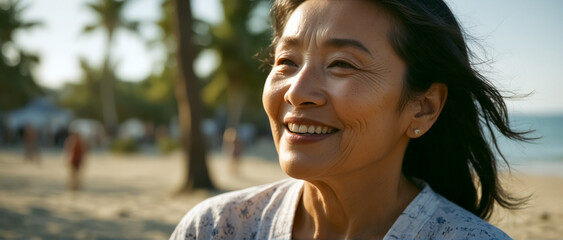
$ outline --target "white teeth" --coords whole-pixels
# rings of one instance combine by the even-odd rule
[[[307,131],[308,129],[306,125],[301,125],[298,129],[298,131],[296,132],[301,133],[307,133]]]
[[[298,126],[296,124],[290,123],[288,126],[290,131],[295,132],[299,131],[298,130]]]
[[[307,133],[314,134],[315,132],[315,126],[309,126],[308,129]]]
[[[332,133],[336,130],[335,129],[327,127],[328,126],[300,125],[292,123],[288,123],[288,129],[292,132],[304,134],[323,134]]]

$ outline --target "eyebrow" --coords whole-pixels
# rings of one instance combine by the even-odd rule
[[[372,56],[372,54],[366,46],[359,41],[354,39],[350,39],[332,38],[333,39],[329,39],[326,43],[327,45],[332,46],[338,48],[352,47],[365,52],[371,56]]]
[[[359,41],[354,39],[338,38],[331,38],[326,41],[325,44],[336,48],[342,48],[351,47],[362,51],[368,54],[373,57],[373,55],[366,46]],[[295,37],[286,37],[281,40],[281,45],[290,46],[299,46],[300,42],[299,38]]]

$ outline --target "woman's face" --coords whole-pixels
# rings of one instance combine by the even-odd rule
[[[363,168],[391,164],[400,164],[409,138],[406,133],[413,115],[408,104],[404,111],[398,110],[405,70],[405,64],[394,52],[387,38],[387,33],[391,25],[382,9],[375,5],[364,1],[346,1],[308,0],[299,6],[290,17],[275,50],[274,66],[268,77],[263,94],[264,107],[269,117],[273,135],[282,168],[290,176],[303,179],[312,179],[339,175],[353,172]]]

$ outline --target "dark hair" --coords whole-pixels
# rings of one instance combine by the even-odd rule
[[[406,151],[402,168],[405,175],[410,178],[416,178],[424,180],[437,192],[453,202],[480,217],[487,220],[490,216],[495,202],[505,208],[513,209],[518,207],[528,199],[516,198],[506,192],[500,183],[497,168],[500,159],[506,161],[498,146],[494,130],[512,140],[526,141],[531,139],[525,136],[526,132],[514,131],[509,124],[507,109],[501,94],[486,78],[473,68],[470,60],[471,52],[465,41],[464,34],[449,7],[441,0],[365,0],[382,6],[389,13],[391,22],[395,25],[388,34],[389,41],[396,52],[406,64],[406,70],[402,98],[398,108],[402,109],[406,103],[419,94],[424,92],[435,82],[446,84],[448,91],[448,96],[440,116],[430,130],[419,138],[411,139]],[[305,0],[275,0],[272,11],[274,35],[270,50],[271,58],[290,14]]]

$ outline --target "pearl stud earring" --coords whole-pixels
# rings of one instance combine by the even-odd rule
[[[421,132],[421,130],[419,129],[414,129],[414,133],[415,135],[419,135]]]

